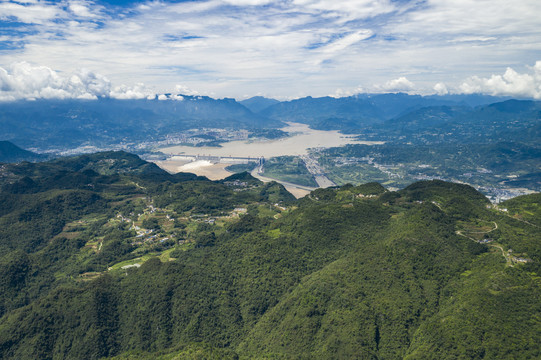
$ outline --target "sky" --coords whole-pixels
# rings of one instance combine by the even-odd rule
[[[242,99],[258,95],[284,100],[308,96],[348,96],[359,93],[405,92],[414,94],[479,93],[541,99],[541,7],[538,0],[224,0],[164,1],[0,0],[0,100],[51,98],[72,98],[91,99],[109,97],[122,99],[149,98],[166,93]]]

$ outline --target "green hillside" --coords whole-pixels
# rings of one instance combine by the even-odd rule
[[[343,358],[376,359],[532,359],[541,357],[540,285],[541,237],[538,195],[523,196],[494,208],[485,197],[469,186],[438,181],[417,182],[395,193],[376,183],[317,190],[297,201],[278,183],[263,184],[245,172],[217,182],[186,174],[170,175],[127,153],[102,153],[38,164],[11,165],[2,171],[0,229],[0,359],[246,359],[251,358],[320,359]]]

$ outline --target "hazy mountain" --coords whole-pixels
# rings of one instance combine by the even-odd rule
[[[256,96],[245,100],[240,101],[239,103],[246,107],[251,111],[255,113],[261,112],[261,111],[270,106],[281,102],[275,99],[271,99],[260,96]]]
[[[363,131],[367,126],[376,126],[387,120],[406,115],[425,107],[439,106],[460,107],[468,107],[497,101],[499,98],[486,96],[472,95],[424,96],[399,93],[390,93],[388,94],[361,94],[349,97],[337,98],[328,97],[316,98],[308,97],[276,104],[261,110],[260,114],[269,118],[284,121],[295,121],[309,124],[313,128],[326,130],[331,129],[354,133]]]
[[[0,103],[0,139],[15,142],[25,147],[37,147],[42,149],[71,148],[86,145],[100,146],[105,145],[163,139],[166,135],[192,128],[220,128],[251,129],[274,128],[282,126],[284,120],[309,124],[313,128],[327,130],[332,129],[352,133],[360,133],[371,127],[377,129],[386,121],[397,118],[401,124],[407,123],[407,118],[415,118],[417,124],[429,124],[428,117],[439,123],[448,121],[450,114],[441,113],[442,106],[467,109],[471,105],[497,99],[481,96],[424,96],[399,94],[365,94],[341,98],[324,97],[319,99],[310,97],[284,102],[258,97],[252,98],[239,103],[232,99],[215,99],[199,96],[182,96],[180,100],[124,100],[102,99],[95,101],[71,100],[49,100],[6,102]],[[484,105],[473,108],[473,116],[468,115],[462,120],[484,118],[483,124],[493,116],[501,119],[520,118],[536,107],[535,102],[530,103],[531,110],[523,109],[526,103],[514,100],[504,109]],[[428,107],[439,107],[441,118],[432,110],[419,110]]]
[[[12,140],[24,146],[32,146],[44,148],[67,147],[75,147],[83,145],[98,145],[159,139],[168,134],[192,128],[208,127],[213,128],[270,128],[280,126],[280,122],[262,117],[254,114],[233,99],[216,99],[198,96],[183,96],[182,100],[122,100],[102,99],[94,101],[72,100],[49,100],[6,102],[0,103],[0,135],[3,140]]]
[[[450,106],[432,106],[430,107],[425,107],[408,112],[405,114],[389,120],[384,125],[387,127],[398,130],[402,133],[415,133],[427,128],[438,128],[445,124],[458,118],[459,115],[470,113],[472,109],[468,107]]]
[[[273,105],[260,112],[260,114],[272,119],[283,121],[299,122],[309,124],[312,128],[321,129],[335,129],[344,130],[374,123],[380,121],[382,116],[381,110],[367,99],[358,97],[338,98],[327,97],[319,98],[306,97],[300,99],[284,102]]]
[[[494,96],[479,94],[449,94],[447,95],[436,95],[426,96],[430,99],[434,98],[440,101],[448,101],[460,106],[464,106],[475,107],[484,105],[488,105],[493,103],[505,101],[510,99],[509,97],[499,96]]]
[[[0,162],[9,163],[9,162],[30,161],[38,161],[46,159],[46,156],[42,155],[29,151],[23,149],[8,141],[0,141]]]
[[[539,145],[538,129],[541,116],[541,101],[507,100],[505,101],[471,108],[462,106],[433,106],[417,109],[395,118],[389,120],[374,129],[374,134],[378,134],[387,139],[395,139],[402,137],[401,142],[426,143],[444,143],[449,141],[466,143],[479,142],[485,143],[490,142],[508,141],[524,142],[535,146]]]

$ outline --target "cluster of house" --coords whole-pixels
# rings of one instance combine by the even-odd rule
[[[247,188],[249,185],[247,182],[236,179],[236,180],[230,181],[226,181],[225,180],[224,185],[231,187],[243,188]]]
[[[358,194],[357,197],[360,198],[374,198],[378,196],[378,195],[371,194],[371,195]]]
[[[533,262],[533,260],[528,258],[518,257],[511,257],[512,261],[519,263],[526,263]]]

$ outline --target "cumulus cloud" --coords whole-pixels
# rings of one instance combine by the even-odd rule
[[[183,95],[194,96],[199,95],[201,94],[197,91],[191,89],[184,85],[178,84],[175,87],[176,93],[183,94]]]
[[[537,99],[541,99],[541,61],[537,61],[535,65],[531,69],[531,74],[526,73],[522,74],[509,67],[503,75],[493,75],[489,78],[483,78],[476,76],[471,77],[464,82],[460,87],[461,92],[466,94],[479,93],[483,93],[498,96],[506,96],[529,97]]]
[[[174,94],[169,97],[172,100],[183,101],[184,99],[185,98],[181,95],[178,95]]]
[[[433,88],[435,92],[439,95],[445,95],[449,93],[447,86],[443,83],[441,82],[436,83]]]
[[[159,94],[157,97],[158,100],[166,100],[183,101],[185,98],[182,94],[186,95],[191,96],[199,95],[199,93],[195,91],[191,90],[186,87],[182,85],[177,85],[176,87],[176,91],[180,93],[176,94]]]
[[[336,90],[333,94],[329,94],[328,96],[336,98],[348,97],[351,96],[365,92],[365,91],[362,87],[358,86],[358,87],[351,89],[344,89],[340,88]]]
[[[87,18],[93,18],[98,17],[83,3],[85,2],[75,1],[71,1],[69,5],[69,10],[77,16]]]
[[[382,85],[375,87],[380,89],[381,90],[390,92],[403,91],[410,91],[414,89],[415,85],[405,77],[399,77],[399,78],[391,80]]]
[[[0,68],[0,99],[6,100],[27,99],[35,99],[42,98],[46,99],[57,98],[61,99],[70,98],[95,98],[108,92],[110,85],[109,81],[105,77],[83,70],[68,77],[61,77],[58,73],[47,67],[43,66],[34,66],[24,62],[12,64],[9,69]]]
[[[0,68],[0,100],[39,99],[96,99],[102,97],[108,97],[120,99],[141,99],[154,95],[142,83],[132,87],[123,85],[112,88],[111,83],[105,76],[83,69],[68,75],[60,74],[46,66],[35,66],[25,62],[13,63],[8,69]]]
[[[118,99],[155,99],[155,94],[142,83],[140,83],[132,87],[124,85],[121,85],[114,88],[109,94],[110,97]]]

